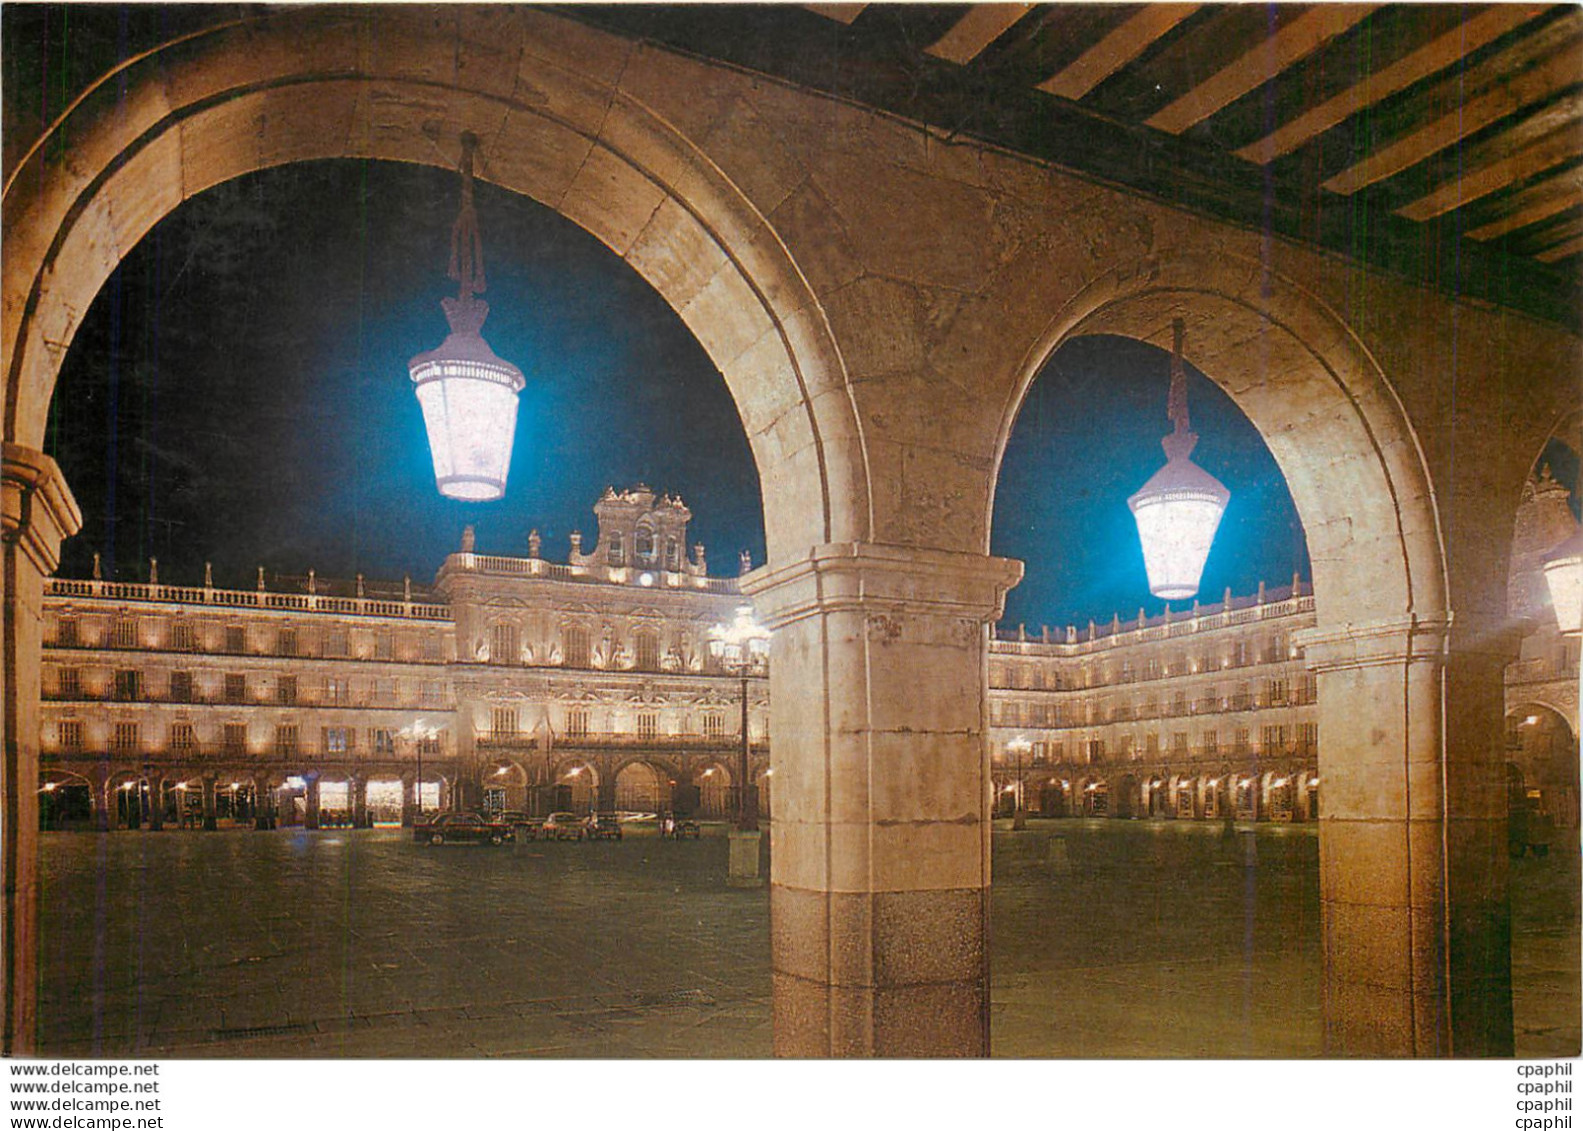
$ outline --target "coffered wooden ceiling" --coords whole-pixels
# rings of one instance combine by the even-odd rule
[[[1439,286],[1577,324],[1583,232],[1583,8],[1538,4],[814,4],[799,5],[567,6],[559,11],[618,31],[813,87],[1018,151],[1236,222],[1264,227]]]

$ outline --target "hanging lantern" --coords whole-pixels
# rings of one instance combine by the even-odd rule
[[[409,370],[424,417],[438,489],[443,496],[466,501],[491,501],[503,497],[511,458],[519,393],[526,383],[520,369],[496,356],[480,333],[490,308],[479,296],[485,289],[481,241],[473,200],[473,157],[478,139],[470,133],[462,134],[461,209],[453,227],[449,276],[459,284],[458,297],[441,300],[451,332],[437,349],[417,355],[409,363]]]
[[[1174,430],[1161,441],[1168,461],[1128,502],[1139,529],[1150,591],[1164,600],[1190,599],[1197,593],[1202,571],[1230,494],[1224,485],[1189,459],[1198,437],[1191,431],[1187,408],[1185,372],[1182,357],[1184,330],[1182,319],[1175,320],[1168,411]]]
[[[1583,633],[1583,527],[1577,532],[1554,548],[1546,555],[1543,570],[1560,630],[1565,634]]]

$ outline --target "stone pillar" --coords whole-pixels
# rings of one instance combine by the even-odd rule
[[[202,828],[207,831],[217,831],[217,812],[216,795],[217,783],[215,777],[211,775],[205,775],[201,778]]]
[[[304,828],[309,829],[318,829],[320,825],[319,817],[320,781],[317,773],[306,775]]]
[[[165,800],[165,779],[157,775],[151,775],[147,778],[150,800],[148,827],[150,831],[162,831],[163,827]]]
[[[364,777],[354,775],[349,781],[349,789],[351,793],[352,827],[362,829],[370,826],[368,815],[367,794],[368,782]]]
[[[53,459],[37,451],[6,441],[0,451],[0,596],[0,696],[4,753],[0,766],[0,977],[3,981],[4,1011],[0,1032],[0,1055],[9,1056],[32,1053],[36,1030],[38,809],[43,579],[58,567],[60,542],[81,528],[81,514]]]
[[[1302,634],[1308,665],[1318,673],[1321,795],[1320,822],[1324,1042],[1329,1056],[1510,1056],[1513,1052],[1503,716],[1503,668],[1516,655],[1516,634],[1500,622],[1455,616],[1451,622],[1410,619],[1333,630],[1323,627]]]
[[[401,825],[405,828],[413,827],[416,819],[418,796],[417,787],[414,776],[409,775],[402,778],[402,794]]]
[[[872,544],[816,546],[800,561],[761,570],[743,580],[764,621],[775,629],[770,673],[777,818],[771,824],[771,905],[775,1049],[782,1056],[984,1056],[989,1052],[988,895],[990,880],[990,781],[987,745],[987,624],[999,616],[1006,591],[1022,576],[1020,563],[973,555]]]
[[[95,832],[109,832],[114,827],[110,807],[112,802],[107,775],[101,772],[92,775],[90,782],[92,815],[92,826]]]
[[[268,779],[264,777],[254,777],[253,782],[254,808],[254,830],[268,830],[275,827],[274,792]]]
[[[616,810],[616,783],[614,773],[601,772],[598,784],[595,805],[595,812],[610,812]]]

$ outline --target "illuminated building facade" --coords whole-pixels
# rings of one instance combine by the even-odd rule
[[[721,818],[732,806],[733,756],[741,740],[738,681],[708,658],[707,635],[743,602],[735,578],[708,577],[704,547],[686,542],[690,512],[680,500],[641,487],[600,497],[594,546],[573,533],[568,563],[545,561],[536,530],[528,535],[526,557],[476,553],[471,528],[430,587],[296,578],[246,591],[52,578],[47,596],[42,747],[46,793],[79,790],[75,809],[51,797],[45,820],[91,820],[102,828],[223,823],[410,823],[419,804],[427,810],[454,803],[517,812],[681,809]],[[1065,816],[1302,822],[1317,819],[1320,784],[1316,678],[1305,666],[1299,635],[1316,624],[1312,590],[1296,578],[1289,587],[1081,628],[1001,631],[990,647],[990,747],[997,812]],[[1540,553],[1570,518],[1566,490],[1546,475],[1531,483],[1519,521],[1517,557],[1511,595],[1532,629],[1508,675],[1509,756],[1515,781],[1556,822],[1576,826],[1577,643],[1559,637],[1534,578]],[[770,796],[766,681],[751,680],[750,743],[763,805]]]

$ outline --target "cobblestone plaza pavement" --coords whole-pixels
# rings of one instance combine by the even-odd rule
[[[724,835],[671,844],[639,830],[620,843],[425,848],[399,830],[253,833],[45,834],[40,1053],[53,1056],[265,1057],[759,1057],[771,1054],[767,893],[727,888]],[[1061,821],[994,836],[992,1047],[999,1056],[1316,1056],[1320,1050],[1317,840],[1311,829],[1267,826],[1231,837],[1203,823]],[[1515,1002],[1519,1056],[1577,1055],[1579,1042],[1579,859],[1566,853],[1513,862]]]

